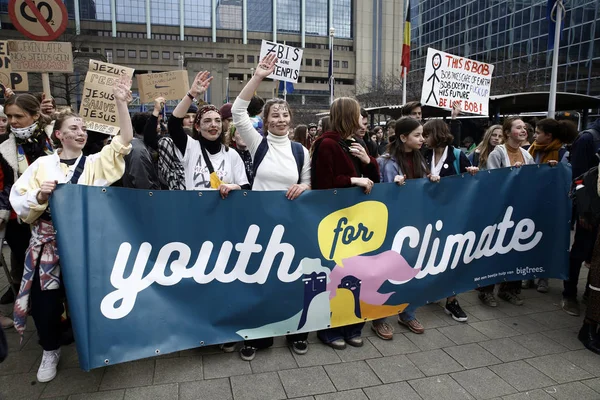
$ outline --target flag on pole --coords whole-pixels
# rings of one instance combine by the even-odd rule
[[[279,92],[282,92],[283,94],[284,90],[287,94],[293,93],[294,91],[294,87],[293,82],[291,82],[279,81]]]
[[[401,72],[404,74],[405,69],[408,73],[410,62],[410,54],[411,32],[411,11],[410,0],[409,0],[407,6],[406,17],[404,25],[404,31],[403,38],[404,36],[402,51],[402,55],[401,66],[404,67]]]
[[[334,62],[333,57],[333,45],[331,45],[330,48],[330,53],[328,71],[328,75],[329,79],[328,81],[330,93],[331,101],[333,100],[334,94],[335,96],[334,89],[335,81],[333,73],[333,66]]]
[[[548,0],[547,9],[548,31],[548,50],[554,49],[554,45],[556,25],[556,16],[558,11],[562,12],[562,4],[556,4],[558,0]],[[562,39],[562,29],[564,25],[564,18],[560,27],[561,35]]]

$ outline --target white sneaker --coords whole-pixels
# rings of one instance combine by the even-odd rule
[[[0,315],[0,325],[2,329],[8,329],[14,326],[14,323],[12,319],[1,314]]]
[[[43,356],[42,361],[37,373],[37,380],[40,382],[48,382],[52,380],[56,377],[57,372],[57,368],[60,358],[61,351],[59,347],[59,349],[52,351],[43,351]]]

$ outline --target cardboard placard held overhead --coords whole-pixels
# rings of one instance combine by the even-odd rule
[[[487,116],[489,112],[489,99],[494,65],[472,60],[429,48],[427,55],[426,67],[422,91],[421,104],[447,109],[451,109],[455,103],[459,104],[464,112]]]
[[[85,119],[87,129],[111,135],[116,135],[120,129],[119,120],[113,92],[113,88],[118,78],[125,74],[131,78],[135,70],[131,68],[90,59],[88,72],[86,76],[83,92],[83,97],[79,113]]]
[[[0,41],[0,82],[4,87],[8,87],[15,91],[29,91],[28,76],[26,72],[13,72],[11,67],[10,58],[8,50],[8,45],[6,41]]]
[[[262,40],[260,56],[260,61],[269,54],[273,53],[277,56],[278,60],[274,72],[267,77],[276,80],[297,83],[298,81],[301,64],[303,53],[302,49],[278,43]]]
[[[163,97],[167,100],[179,100],[184,97],[189,89],[189,83],[188,72],[185,70],[177,70],[160,73],[156,73],[137,75],[138,85],[141,103],[148,103],[159,97]]]
[[[8,45],[11,61],[12,70],[19,72],[37,72],[46,73],[50,72],[65,73],[73,73],[73,60],[72,47],[70,42],[46,42],[10,40]]]

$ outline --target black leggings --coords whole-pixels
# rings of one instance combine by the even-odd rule
[[[28,247],[31,236],[31,229],[29,224],[19,223],[17,219],[12,219],[8,221],[6,229],[6,240],[11,250],[11,276],[18,287],[21,282],[23,274],[25,259],[25,254]]]
[[[39,270],[36,270],[33,279],[30,295],[30,299],[31,309],[30,313],[34,320],[39,338],[39,343],[45,351],[57,350],[61,345],[62,328],[61,321],[61,316],[64,311],[63,301],[64,297],[64,288],[53,290],[41,290],[40,283]]]

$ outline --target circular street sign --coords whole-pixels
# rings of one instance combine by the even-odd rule
[[[54,40],[60,36],[66,29],[68,21],[68,15],[67,10],[62,0],[9,0],[8,9],[11,21],[17,30],[29,38],[38,41],[49,41]]]

